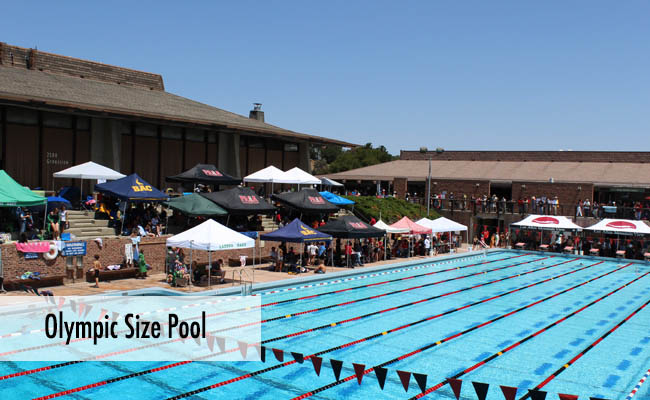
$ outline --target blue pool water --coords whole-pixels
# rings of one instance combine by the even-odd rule
[[[323,329],[267,343],[267,347],[308,355],[349,343],[538,282],[544,282],[428,321],[324,354],[320,376],[316,375],[311,362],[296,363],[189,396],[198,399],[270,399],[293,398],[336,381],[329,359],[343,361],[342,378],[354,375],[353,362],[369,368],[441,340],[443,343],[386,366],[388,372],[384,390],[380,389],[374,371],[365,375],[360,386],[355,378],[319,392],[312,398],[331,399],[409,398],[421,392],[413,377],[406,393],[395,370],[425,374],[430,387],[479,362],[635,279],[640,279],[536,336],[462,376],[461,399],[476,399],[471,381],[489,383],[488,399],[503,399],[499,385],[519,387],[518,397],[544,380],[650,299],[649,264],[634,264],[609,274],[626,263],[558,255],[524,254],[513,251],[487,253],[485,258],[458,258],[444,264],[435,259],[414,268],[396,267],[404,271],[262,295],[263,304],[390,280],[394,282],[300,300],[263,308],[262,317],[268,319],[429,284],[480,272],[484,273],[288,318],[271,321],[262,325],[262,339],[266,340],[325,325]],[[650,309],[648,305],[541,389],[549,393],[548,398],[557,398],[557,393],[567,393],[586,398],[624,399],[650,366]],[[267,351],[266,362],[215,363],[202,361],[178,366],[87,389],[61,397],[77,399],[158,399],[170,397],[229,380],[278,364],[271,351]],[[0,381],[0,399],[16,399],[40,397],[170,364],[162,362],[85,362]],[[507,277],[512,278],[343,324],[329,324]],[[597,279],[448,341],[442,339],[593,279]],[[0,362],[0,376],[46,366],[53,363],[22,363]],[[451,388],[447,385],[423,398],[438,399],[454,398]],[[650,400],[650,383],[646,383],[634,399]],[[452,271],[401,279],[458,266]],[[289,353],[285,353],[285,362],[293,359]]]

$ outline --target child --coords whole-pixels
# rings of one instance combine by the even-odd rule
[[[99,260],[100,257],[97,253],[94,257],[96,261],[93,261],[93,266],[91,270],[92,271],[94,272],[95,285],[92,287],[97,288],[99,288],[99,277],[101,268],[101,264]]]

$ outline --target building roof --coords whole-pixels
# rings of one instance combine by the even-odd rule
[[[455,161],[431,160],[432,179],[467,180],[485,180],[493,182],[523,181],[532,182],[549,182],[552,177],[554,182],[572,182],[591,183],[601,186],[629,186],[650,187],[650,163],[633,163],[619,162],[615,163],[593,162],[543,162],[489,161]],[[428,160],[397,160],[389,162],[333,174],[327,174],[331,178],[341,180],[383,180],[392,181],[394,177],[405,177],[412,181],[425,181],[428,174]]]
[[[401,150],[399,159],[404,160],[427,160],[430,158],[434,160],[461,161],[525,161],[530,162],[534,161],[541,162],[549,161],[558,162],[628,162],[635,163],[650,162],[650,152],[632,151],[574,151],[570,150],[564,151],[549,151],[545,150],[535,151],[522,151],[518,150],[508,151],[485,151],[481,150],[477,151],[470,150],[466,151],[458,151],[454,150],[450,151],[441,149],[441,151],[429,151],[423,152],[419,151]]]
[[[162,120],[249,131],[272,136],[280,136],[301,140],[346,146],[356,146],[348,142],[295,132],[179,96],[165,91],[160,75],[143,72],[26,49],[0,44],[0,66],[0,99],[14,103],[26,103],[41,107],[46,106],[90,112]]]

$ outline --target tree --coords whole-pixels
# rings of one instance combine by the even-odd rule
[[[324,146],[319,149],[318,154],[318,158],[314,157],[317,161],[314,170],[315,173],[320,174],[340,172],[377,164],[393,160],[398,158],[391,155],[383,145],[373,149],[372,143],[368,143],[363,146],[344,151],[339,146]]]

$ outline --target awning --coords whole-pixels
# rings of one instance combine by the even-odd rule
[[[114,180],[123,178],[127,175],[122,174],[119,172],[91,161],[85,163],[62,170],[55,173],[52,175],[56,178],[83,179]]]
[[[347,238],[351,239],[377,237],[382,237],[386,235],[386,231],[370,225],[362,221],[355,216],[347,215],[331,221],[318,228],[323,232],[331,235],[336,238]]]
[[[292,221],[292,222],[277,230],[260,236],[260,240],[298,243],[320,241],[328,241],[332,239],[330,235],[319,231],[310,227],[306,224],[305,224],[297,218]]]
[[[336,181],[328,178],[326,177],[322,177],[321,180],[321,184],[324,186],[344,186],[343,184]]]
[[[123,178],[113,181],[95,185],[95,191],[116,197],[122,200],[139,201],[160,201],[165,200],[169,197],[167,195],[151,185],[136,174],[132,174]]]
[[[582,230],[582,228],[574,223],[568,218],[564,216],[552,216],[534,215],[530,215],[521,221],[511,224],[513,226],[530,229],[547,230]]]
[[[645,235],[650,234],[650,227],[642,221],[614,219],[603,219],[597,223],[584,229],[586,231],[609,233],[620,235]]]
[[[262,183],[283,183],[285,182],[280,182],[283,178],[285,173],[281,170],[276,167],[271,165],[265,168],[247,176],[243,178],[243,182]]]
[[[9,207],[28,207],[46,204],[47,200],[45,197],[37,195],[27,188],[19,184],[8,175],[4,170],[0,170],[0,206]]]
[[[395,223],[390,226],[396,228],[401,228],[408,229],[408,233],[413,234],[431,234],[432,232],[431,228],[424,227],[412,221],[408,217],[404,216],[404,217]]]
[[[186,231],[168,238],[166,242],[166,247],[172,247],[211,251],[239,249],[254,247],[256,241],[246,236],[241,234],[224,226],[213,220],[209,219],[201,224]]]
[[[355,204],[355,202],[346,198],[340,196],[327,191],[323,191],[319,192],[326,200],[335,205],[339,206]]]
[[[237,185],[241,183],[241,179],[233,177],[225,173],[218,170],[214,165],[208,164],[198,164],[190,169],[177,175],[166,177],[166,181],[171,182],[198,184],[223,185]]]
[[[200,195],[224,208],[230,215],[242,215],[269,214],[275,212],[275,207],[267,202],[261,197],[255,194],[250,188],[244,187],[237,187],[226,190],[217,192],[205,193],[201,193]]]
[[[193,193],[188,195],[176,197],[162,203],[173,209],[177,210],[186,215],[194,217],[199,216],[209,216],[226,215],[227,211],[215,203],[196,193]]]
[[[433,233],[454,232],[467,231],[467,226],[458,223],[452,220],[448,219],[444,217],[439,217],[438,219],[432,220],[425,218],[419,219],[416,223],[425,227],[431,228]]]
[[[338,211],[338,207],[326,200],[316,189],[306,188],[296,192],[288,192],[272,195],[272,199],[273,199],[299,211],[306,214],[326,214]]]
[[[402,233],[409,233],[409,229],[407,228],[399,228],[393,227],[387,224],[384,221],[380,220],[372,226],[379,229],[384,230],[388,233],[393,233],[397,234]]]

